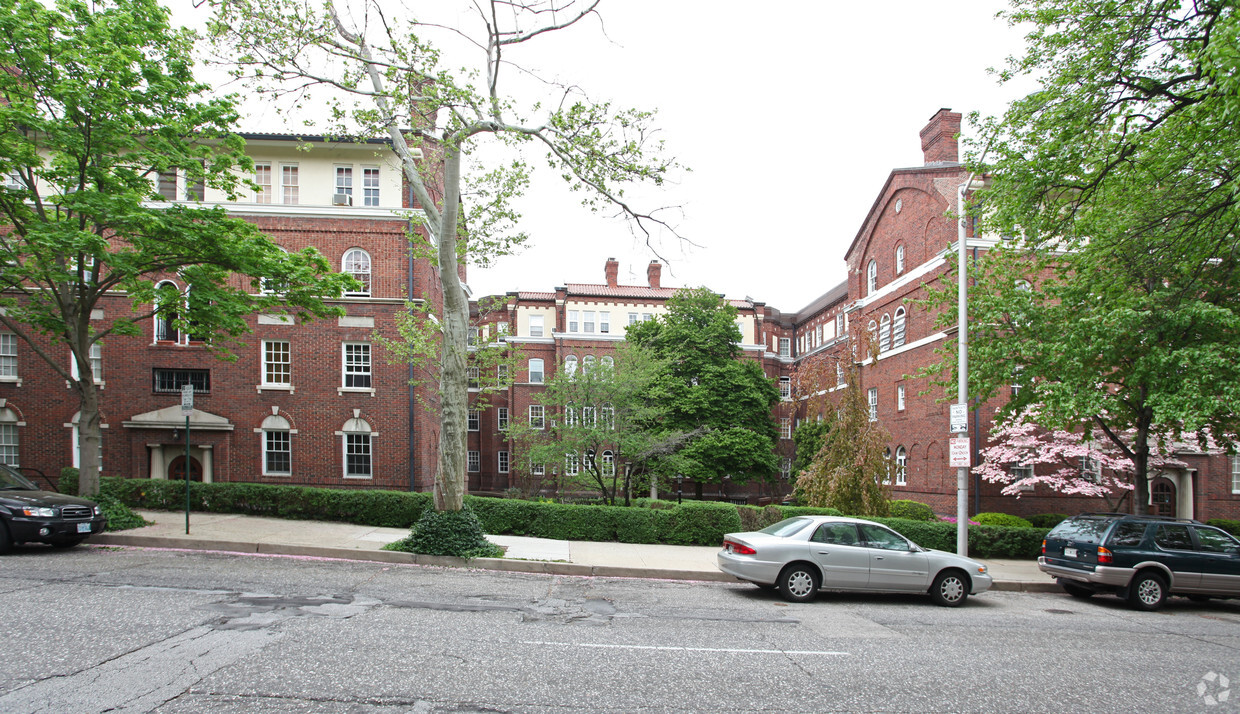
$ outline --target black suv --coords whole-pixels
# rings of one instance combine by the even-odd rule
[[[0,463],[0,554],[7,553],[15,542],[40,542],[59,547],[75,546],[88,536],[105,530],[107,521],[97,504],[86,499],[41,490],[14,468]]]
[[[1195,600],[1204,600],[1210,597],[1240,597],[1240,541],[1222,530],[1194,520],[1114,513],[1086,513],[1065,520],[1050,531],[1044,541],[1038,563],[1041,570],[1053,576],[1064,590],[1073,596],[1085,598],[1101,592],[1115,593],[1140,610],[1157,610],[1169,595],[1183,595]]]

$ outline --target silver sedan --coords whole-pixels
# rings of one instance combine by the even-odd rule
[[[935,602],[944,606],[959,606],[971,594],[979,594],[990,588],[992,581],[984,564],[952,553],[924,549],[883,525],[861,519],[829,516],[797,516],[755,532],[727,534],[718,557],[718,567],[725,573],[768,589],[777,589],[785,599],[794,602],[812,601],[819,589],[844,591],[928,593]]]

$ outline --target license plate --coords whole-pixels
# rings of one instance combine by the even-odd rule
[[[1070,558],[1074,558],[1078,557],[1078,552],[1076,548],[1070,548],[1066,547],[1063,552],[1064,556]]]
[[[91,533],[91,523],[77,523],[77,533]]]

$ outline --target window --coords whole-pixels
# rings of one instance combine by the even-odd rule
[[[837,388],[842,387],[846,385],[845,376],[845,372],[841,362],[836,362]]]
[[[533,358],[528,361],[528,366],[529,382],[533,384],[540,384],[544,382],[543,360],[539,358]]]
[[[891,347],[891,319],[889,315],[884,314],[881,319],[879,330],[879,352],[884,352],[889,351]]]
[[[1081,478],[1096,483],[1101,482],[1101,463],[1097,458],[1091,455],[1081,456],[1080,470],[1081,468]]]
[[[569,310],[567,313],[567,331],[570,333],[574,333],[578,332],[579,324],[579,311],[573,310]]]
[[[532,337],[543,337],[544,320],[544,316],[539,314],[540,315],[529,315],[529,335]]]
[[[102,345],[97,342],[90,346],[88,360],[91,366],[93,381],[98,384],[103,384],[102,365]],[[76,380],[79,376],[77,361],[71,353],[69,359],[72,378]]]
[[[179,315],[181,303],[181,297],[179,289],[174,283],[165,281],[157,286],[155,325],[155,341],[174,342],[179,342],[181,336],[175,325]]]
[[[380,197],[379,168],[368,167],[363,169],[363,206],[376,207],[380,205]]]
[[[823,325],[819,324],[816,328],[815,335],[815,345],[821,344],[823,341]]]
[[[792,469],[792,459],[788,458],[784,458],[781,462],[780,467],[780,473],[782,478],[786,480],[790,478]]]
[[[201,172],[192,182],[187,173],[186,182],[186,200],[191,201],[203,201],[205,197],[205,178]],[[202,165],[200,162],[199,167],[200,173],[202,170]]]
[[[360,296],[369,296],[371,292],[371,276],[372,272],[370,255],[364,250],[359,248],[352,248],[345,253],[342,262],[342,270],[360,283],[361,287],[345,294]]]
[[[606,311],[601,311],[599,314],[599,332],[606,334],[610,332],[610,312]]]
[[[564,367],[565,375],[572,379],[575,376],[578,364],[578,358],[574,355],[569,355],[565,357]]]
[[[595,329],[595,311],[585,311],[582,313],[583,317],[582,331],[586,333],[594,333]]]
[[[291,426],[287,419],[278,415],[272,415],[264,419],[260,430],[263,440],[263,475],[291,476]]]
[[[905,410],[905,385],[897,385],[897,408],[900,412]]]
[[[255,196],[255,202],[261,204],[270,204],[273,192],[272,185],[272,168],[270,163],[255,163],[255,176],[254,180],[258,187]]]
[[[335,169],[335,194],[340,195],[352,196],[353,176],[353,171],[352,167],[346,166],[337,166]]]
[[[876,387],[868,389],[869,419],[872,422],[877,421],[878,417],[878,390]]]
[[[473,366],[475,367],[467,367],[466,371],[467,379],[467,385],[468,389],[479,389],[480,367]]]
[[[372,385],[371,358],[371,345],[367,343],[343,343],[343,388],[348,389],[370,389]]]
[[[1240,455],[1230,455],[1231,471],[1231,487],[1232,493],[1240,493]]]
[[[158,177],[158,185],[157,190],[160,196],[168,200],[175,200],[177,197],[177,170],[175,168],[159,172]]]
[[[1034,473],[1033,467],[1028,465],[1018,465],[1014,464],[1009,467],[1009,471],[1013,478],[1013,482],[1019,487],[1021,491],[1034,491],[1034,484],[1027,481],[1033,477]]]
[[[0,408],[0,463],[16,467],[20,465],[19,450],[18,415],[12,408]]]
[[[289,341],[272,341],[264,340],[262,344],[262,384],[266,386],[291,386],[291,350]]]
[[[867,295],[876,292],[877,286],[877,263],[872,259],[867,266]]]
[[[614,418],[615,410],[610,404],[604,403],[601,408],[601,414],[605,427],[611,430],[615,430],[615,422]]]
[[[480,328],[476,326],[473,326],[469,328],[467,336],[467,345],[471,347],[478,345],[480,334]]]
[[[791,378],[787,376],[781,376],[779,379],[779,391],[781,399],[791,399]]]
[[[779,340],[779,357],[790,357],[791,351],[791,343],[789,338],[780,337]]]
[[[1184,525],[1161,524],[1156,528],[1154,541],[1159,547],[1166,550],[1179,550],[1190,551],[1194,550],[1188,527]]]
[[[885,463],[885,471],[882,483],[889,486],[892,482],[892,477],[893,467],[891,459],[892,459],[892,454],[890,448],[885,448],[883,456]]]
[[[372,460],[372,451],[374,434],[368,422],[356,416],[360,410],[354,410],[355,417],[347,421],[339,435],[343,436],[344,448],[344,478],[364,478],[368,479],[373,477]]]
[[[582,369],[583,375],[587,375],[591,373],[595,365],[596,360],[593,355],[588,355],[582,358]]]
[[[792,434],[791,419],[787,417],[780,418],[780,439],[790,439]]]
[[[470,473],[476,473],[480,471],[480,452],[471,450],[467,452],[467,471]]]
[[[565,453],[565,475],[568,476],[577,474],[579,470],[579,462],[577,454],[575,452]]]
[[[576,413],[576,409],[570,405],[564,408],[563,413],[565,427],[573,427],[577,424]]]
[[[528,410],[528,416],[529,426],[533,429],[538,429],[540,430],[545,428],[545,422],[544,409],[543,405],[529,405]]]
[[[847,325],[845,315],[841,313],[835,317],[836,329],[836,335],[841,336],[845,334]]]
[[[179,393],[184,385],[192,384],[195,394],[210,393],[210,371],[205,369],[168,369],[154,368],[153,373],[153,392],[158,393]]]
[[[0,379],[9,380],[16,379],[18,375],[17,350],[17,338],[15,334],[11,333],[0,333]]]
[[[298,171],[298,165],[281,165],[281,191],[282,203],[287,204],[295,204],[299,203]]]
[[[509,366],[506,364],[498,364],[496,370],[496,381],[497,387],[504,388],[510,384],[509,371]]]
[[[497,427],[498,431],[506,431],[508,427],[509,411],[507,407],[497,407]]]
[[[26,188],[25,183],[18,169],[12,169],[3,175],[3,188],[9,191],[20,191]]]
[[[642,316],[642,321],[648,321],[652,319],[653,319],[653,317],[652,313],[643,313]]]
[[[900,245],[896,247],[895,260],[896,274],[902,274],[904,270],[904,245]]]
[[[1228,535],[1216,529],[1202,526],[1196,526],[1192,529],[1197,533],[1200,550],[1204,552],[1237,554],[1237,541]]]
[[[615,460],[613,452],[609,450],[607,450],[602,453],[601,474],[604,478],[609,478],[615,476]]]
[[[533,463],[531,462],[529,467],[531,475],[538,475],[540,476],[545,474],[545,464],[541,463]]]
[[[498,472],[504,474],[509,473],[509,451],[499,451],[497,454],[497,460]]]
[[[896,310],[893,324],[892,337],[892,341],[893,347],[900,347],[905,344],[906,322],[906,311],[904,307],[901,307]]]
[[[633,325],[637,323],[639,318],[638,313],[634,312],[628,312],[628,325]]]
[[[583,406],[581,409],[581,422],[583,427],[593,428],[597,426],[597,413],[595,408],[591,406]]]
[[[907,485],[907,452],[903,446],[899,446],[896,451],[896,485]]]
[[[467,414],[467,431],[479,431],[480,425],[480,413],[476,410],[469,410]]]

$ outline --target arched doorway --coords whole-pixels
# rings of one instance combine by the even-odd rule
[[[173,480],[180,480],[184,479],[185,473],[186,457],[182,455],[175,458],[168,466],[168,479]],[[190,477],[192,481],[202,482],[202,469],[201,465],[197,459],[191,457],[189,461],[190,463]]]
[[[1168,478],[1157,478],[1150,483],[1151,505],[1151,511],[1152,515],[1171,517],[1176,516],[1176,490],[1174,485]]]

